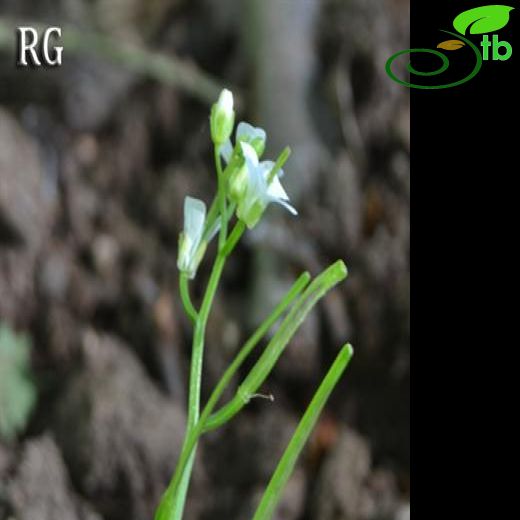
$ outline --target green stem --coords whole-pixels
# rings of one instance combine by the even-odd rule
[[[218,197],[215,197],[212,202],[209,210],[207,214],[206,221],[203,234],[203,240],[208,240],[209,233],[218,217],[219,210],[218,201]]]
[[[208,242],[210,237],[210,232],[213,228],[216,220],[219,216],[219,211],[218,198],[215,198],[210,207],[207,218],[203,234],[203,240]],[[232,203],[227,206],[226,211],[226,221],[228,224],[234,213],[236,208],[236,204]]]
[[[189,389],[188,412],[186,435],[187,439],[199,420],[201,383],[205,332],[207,321],[215,293],[222,273],[226,258],[225,256],[219,254],[216,258],[201,307],[199,315],[195,325],[191,363]],[[176,498],[174,505],[174,515],[172,518],[176,520],[181,520],[184,508],[192,468],[194,460],[194,456],[188,469],[183,475],[183,482],[179,493],[171,493],[172,499]]]
[[[331,393],[347,366],[353,354],[353,350],[350,344],[346,344],[340,352],[319,387],[295,431],[267,487],[254,516],[252,520],[267,520],[271,519],[287,482],[294,469],[297,460],[310,434],[313,429],[322,410]]]
[[[232,251],[236,245],[244,231],[245,231],[246,227],[245,223],[242,221],[238,221],[236,224],[234,229],[223,248],[222,253],[225,257],[229,256]]]
[[[197,312],[194,306],[193,306],[189,292],[188,282],[188,278],[185,273],[181,273],[180,276],[179,286],[181,298],[184,308],[188,316],[194,324],[196,323],[198,316]]]
[[[227,230],[226,195],[225,179],[223,174],[221,161],[218,146],[214,146],[214,156],[218,179],[218,196],[219,212],[221,216],[221,224],[219,236],[219,251],[221,251],[225,244],[227,236]]]
[[[230,250],[226,243],[222,251],[217,255],[196,322],[193,341],[189,388],[188,414],[185,440],[181,454],[184,452],[192,431],[196,426],[199,419],[200,409],[200,398],[205,332],[207,322],[215,294],[220,280],[227,256],[224,251]],[[171,481],[155,514],[155,520],[181,520],[193,464],[196,445],[195,443],[189,462],[185,467],[180,485],[176,493]],[[238,223],[227,240],[236,245],[245,228]]]
[[[267,183],[270,184],[274,179],[282,168],[290,156],[291,152],[290,147],[286,146],[279,156],[268,176]]]
[[[172,515],[164,518],[170,518],[174,520],[182,520],[186,500],[190,481],[196,454],[196,447],[192,450],[191,455],[185,466],[185,469],[177,490],[171,493],[171,498],[176,500],[173,504]],[[183,448],[184,450],[184,443]]]
[[[271,314],[257,329],[244,345],[225,372],[212,393],[204,409],[196,426],[190,433],[184,446],[171,483],[172,494],[177,494],[177,486],[182,486],[181,478],[188,472],[193,460],[194,452],[194,448],[199,438],[203,431],[204,424],[206,420],[211,414],[223,393],[242,364],[258,343],[280,317],[281,315],[300,293],[308,283],[310,278],[309,274],[305,272],[301,275]]]
[[[215,147],[215,160],[218,177],[222,177],[224,180],[229,178],[232,173],[240,164],[239,146],[236,146],[231,157],[230,161],[222,173],[219,173],[219,168],[221,169],[220,155],[216,156],[217,152]],[[209,238],[209,233],[220,213],[220,198],[218,194],[217,195],[212,202],[207,217],[203,235],[203,239],[207,241]],[[231,218],[236,208],[236,204],[232,203],[228,205],[226,212],[226,219],[228,223]]]

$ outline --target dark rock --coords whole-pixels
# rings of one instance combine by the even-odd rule
[[[312,502],[312,518],[318,520],[393,520],[397,518],[405,518],[406,510],[405,506],[400,499],[395,474],[383,469],[372,470],[371,453],[369,446],[363,438],[353,431],[344,429],[340,432],[336,445],[327,456],[320,471]]]
[[[363,518],[364,503],[368,496],[365,484],[371,470],[371,456],[369,447],[364,439],[352,431],[344,430],[340,435],[337,443],[324,462],[320,472],[313,505],[313,519],[320,520],[359,520]]]
[[[60,453],[53,439],[49,435],[44,436],[30,441],[25,444],[15,473],[6,486],[7,501],[13,513],[13,517],[20,520],[101,520],[101,516],[92,510],[90,506],[76,495],[73,491],[70,484],[68,474]]]
[[[294,472],[289,479],[285,488],[283,494],[273,515],[271,520],[296,520],[300,519],[304,510],[306,495],[305,497],[307,481],[305,471],[301,468],[296,468]],[[257,507],[265,490],[266,484],[257,489],[254,495],[252,502],[244,511],[240,518],[244,520],[252,518]]]
[[[104,514],[112,518],[131,518],[137,520],[150,519],[170,477],[181,448],[185,425],[185,417],[181,407],[160,394],[143,371],[142,367],[127,348],[114,338],[87,331],[83,339],[83,351],[85,358],[85,368],[73,378],[58,405],[55,426],[58,441],[62,447],[74,478],[87,496],[95,497]]]
[[[222,430],[215,434],[210,434],[204,442],[206,447],[204,461],[211,483],[211,489],[217,489],[210,496],[205,498],[206,504],[205,518],[250,518],[265,486],[268,482],[295,429],[297,422],[293,415],[289,413],[283,403],[277,401],[273,403],[259,399],[254,399],[249,403],[248,408],[259,408],[258,413],[246,408],[229,426],[224,426]],[[297,511],[302,501],[293,497],[303,495],[302,488],[306,487],[299,479],[305,479],[304,474],[298,474],[290,485],[290,495],[282,510],[290,512]]]
[[[44,177],[36,143],[26,134],[15,119],[5,111],[0,110],[0,188],[0,295],[0,317],[12,322],[26,322],[33,307],[34,299],[34,271],[38,255],[47,238],[52,218],[52,200],[46,196]]]

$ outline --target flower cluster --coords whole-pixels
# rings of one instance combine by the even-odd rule
[[[236,210],[236,217],[251,229],[258,223],[270,203],[274,202],[282,205],[295,216],[297,212],[289,202],[289,198],[280,181],[284,173],[282,167],[289,156],[289,149],[284,150],[276,161],[260,161],[265,149],[267,136],[265,131],[246,122],[241,122],[237,125],[234,146],[231,140],[235,119],[232,93],[225,88],[211,109],[210,124],[211,137],[217,152],[218,168],[222,168],[221,161],[226,165],[223,171],[224,183],[221,189],[225,190],[225,198]],[[179,237],[178,269],[190,278],[194,277],[205,252],[208,242],[216,232],[222,219],[228,219],[230,215],[206,216],[206,205],[200,200],[187,196],[184,209],[184,230]]]
[[[252,397],[262,396],[259,391],[282,354],[312,309],[325,294],[348,275],[344,261],[338,260],[313,279],[308,272],[302,273],[278,304],[241,347],[215,387],[205,405],[201,408],[202,371],[208,321],[225,265],[244,233],[257,225],[271,202],[279,203],[292,214],[297,215],[281,182],[284,166],[290,154],[289,148],[285,148],[274,161],[262,160],[266,146],[266,131],[241,121],[234,132],[235,116],[232,93],[224,89],[211,110],[210,127],[217,178],[217,193],[208,209],[202,200],[186,196],[184,204],[184,228],[180,235],[177,263],[179,271],[179,292],[185,313],[193,325],[193,329],[185,437],[174,473],[155,513],[154,520],[182,520],[196,451],[200,438],[206,433],[224,425],[240,412]],[[254,514],[254,520],[271,518],[298,457],[307,441],[330,394],[351,359],[353,351],[350,344],[344,344],[313,397],[285,450]],[[210,242],[218,231],[217,252],[200,302],[192,300],[189,281],[194,278]],[[244,362],[263,338],[266,344],[226,404],[217,407],[224,393],[241,374]],[[278,321],[279,325],[272,335],[268,333]]]

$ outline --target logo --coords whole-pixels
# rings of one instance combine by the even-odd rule
[[[60,66],[62,62],[63,47],[59,46],[51,46],[51,38],[61,38],[61,28],[57,27],[50,27],[45,30],[40,45],[39,42],[39,35],[37,29],[30,27],[19,27],[16,32],[17,36],[17,65],[20,67],[26,67],[30,66],[39,67],[43,65],[53,67]]]
[[[450,63],[446,54],[438,50],[426,48],[414,48],[401,51],[391,56],[386,63],[386,72],[391,79],[405,87],[421,89],[444,89],[459,86],[471,80],[480,72],[483,62],[491,59],[495,61],[505,61],[512,57],[512,45],[506,41],[501,41],[496,33],[490,38],[489,34],[498,31],[506,26],[509,21],[510,13],[514,8],[509,6],[501,5],[489,5],[471,9],[460,14],[453,20],[453,26],[457,33],[446,30],[440,31],[453,37],[438,44],[437,49],[450,52],[460,50],[468,53],[476,63],[470,73],[460,80],[438,85],[426,85],[403,80],[396,76],[392,68],[394,61],[401,56],[407,54],[427,54],[432,55],[441,60],[441,65],[435,70],[426,72],[416,69],[410,61],[407,66],[408,72],[412,75],[422,77],[431,77],[439,75],[447,70]],[[483,35],[479,46],[482,47],[482,52],[466,35]]]

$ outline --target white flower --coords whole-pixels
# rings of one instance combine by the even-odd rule
[[[245,142],[251,145],[255,150],[258,157],[261,157],[265,148],[266,138],[266,134],[265,130],[259,127],[255,127],[248,123],[241,121],[237,127],[235,137],[235,143]],[[228,164],[232,158],[233,148],[230,138],[221,146],[220,151],[221,155]]]
[[[295,216],[298,212],[288,203],[289,198],[278,178],[284,174],[281,170],[272,180],[268,179],[274,166],[273,161],[267,161],[259,162],[257,154],[254,148],[249,144],[245,142],[241,142],[241,146],[245,161],[245,171],[248,180],[244,179],[243,188],[238,201],[237,214],[238,218],[245,222],[249,229],[255,226],[269,203],[274,202],[282,205]]]
[[[228,140],[232,133],[234,124],[235,114],[233,107],[233,94],[228,89],[223,89],[217,102],[213,106],[211,111],[210,122],[211,136],[214,143],[218,146],[220,146]]]
[[[187,275],[190,279],[194,278],[198,267],[206,249],[207,243],[203,238],[206,216],[206,206],[203,201],[189,196],[185,198],[184,207],[184,229],[179,238],[179,245],[177,265],[179,270]]]
[[[240,122],[237,127],[236,134],[236,142],[245,142],[251,145],[256,152],[258,159],[262,156],[265,148],[266,138],[266,134],[265,130],[259,127],[255,127],[250,124],[246,122]]]

